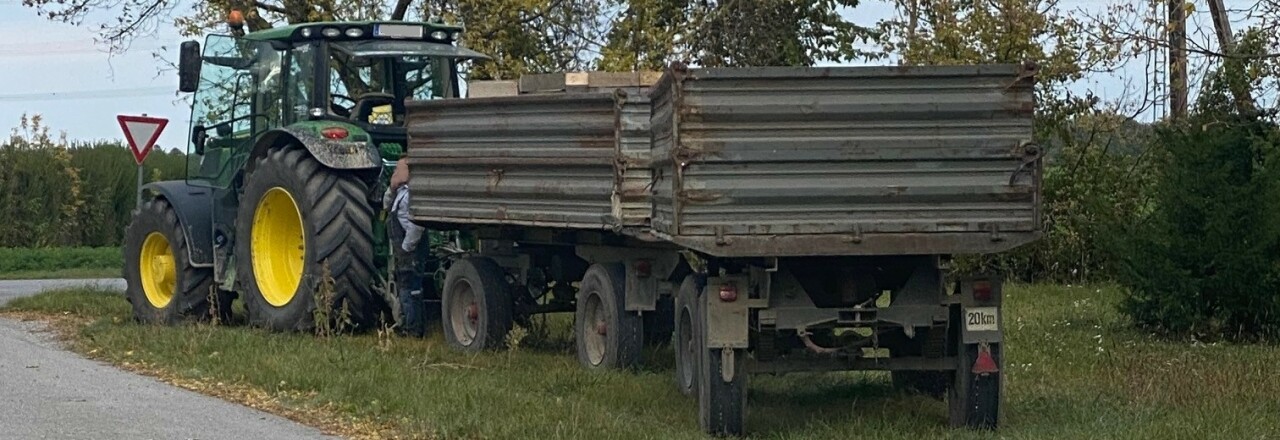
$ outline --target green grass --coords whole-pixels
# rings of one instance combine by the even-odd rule
[[[121,275],[121,270],[118,266],[114,268],[78,268],[47,270],[17,271],[0,273],[0,280],[19,280],[42,279],[85,279],[108,278],[119,278]]]
[[[591,374],[580,369],[571,354],[562,350],[532,349],[470,355],[451,352],[438,337],[420,340],[363,335],[322,339],[303,335],[275,334],[239,327],[188,326],[167,329],[130,324],[128,306],[119,294],[72,289],[13,301],[9,309],[92,317],[92,321],[72,336],[72,348],[115,362],[145,362],[178,377],[247,385],[286,398],[287,405],[312,408],[332,404],[337,411],[389,424],[403,434],[475,438],[700,438],[694,401],[678,394],[673,387],[669,349],[647,353],[658,362],[640,372]],[[997,434],[948,430],[945,404],[927,398],[895,394],[883,373],[797,374],[778,377],[754,376],[750,392],[748,431],[758,438],[933,438],[1277,438],[1280,427],[1280,350],[1277,346],[1213,344],[1161,340],[1133,330],[1114,309],[1120,293],[1112,287],[1012,286],[1006,290],[1006,324],[1008,345],[1005,425]]]
[[[77,247],[73,248],[0,248],[0,279],[31,279],[120,277],[122,258],[121,249],[117,247],[92,248],[88,247]]]

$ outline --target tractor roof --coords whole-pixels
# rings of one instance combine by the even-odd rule
[[[427,40],[433,31],[439,30],[451,33],[463,30],[461,26],[429,22],[405,21],[344,21],[342,22],[315,22],[301,23],[257,31],[246,34],[244,38],[253,40],[268,41],[276,40],[287,41],[305,39],[311,39],[315,37],[320,37],[321,30],[325,28],[337,28],[343,32],[348,28],[358,27],[365,30],[363,38],[374,38],[373,29],[379,25],[412,26],[423,26],[425,30],[420,39]],[[314,34],[312,38],[302,37],[299,31],[304,28],[315,28]]]

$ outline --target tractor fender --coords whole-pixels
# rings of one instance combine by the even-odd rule
[[[212,192],[210,188],[192,185],[185,181],[177,181],[164,181],[148,183],[142,187],[143,191],[151,193],[153,197],[165,199],[175,211],[186,240],[188,252],[187,256],[193,267],[213,267],[212,218]]]
[[[302,146],[323,165],[329,168],[351,170],[379,168],[382,164],[376,149],[372,144],[367,132],[355,125],[333,121],[308,121],[270,130],[262,135],[256,143],[251,157],[259,157],[265,154],[270,148],[295,143]],[[329,127],[340,127],[348,130],[349,136],[345,139],[338,140],[325,138],[320,133],[320,129]],[[250,169],[254,163],[251,159],[249,165]]]

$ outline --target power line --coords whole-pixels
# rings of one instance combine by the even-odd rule
[[[153,96],[159,96],[174,93],[176,89],[169,87],[145,87],[140,88],[105,89],[56,92],[43,92],[0,95],[0,102],[16,102],[62,100],[73,99],[102,99]]]

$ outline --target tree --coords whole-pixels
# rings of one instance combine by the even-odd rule
[[[23,0],[23,4],[35,9],[45,18],[80,25],[94,12],[114,13],[113,20],[96,24],[100,40],[114,50],[126,50],[134,37],[151,33],[167,19],[171,19],[183,36],[196,37],[210,32],[223,31],[226,16],[232,9],[243,11],[249,32],[283,25],[309,22],[390,19],[424,20],[430,17],[441,17],[467,26],[461,42],[494,57],[493,62],[477,65],[470,73],[474,79],[509,78],[524,73],[582,69],[589,66],[600,46],[603,26],[601,4],[595,0],[405,0],[275,0],[207,0],[193,2],[187,12],[177,10],[178,0]]]
[[[681,61],[704,67],[728,67],[786,65],[812,65],[824,61],[848,61],[875,56],[858,48],[857,43],[871,41],[875,33],[845,20],[840,13],[842,9],[857,6],[858,0],[613,0],[620,10],[602,51],[601,67],[608,70],[657,69],[672,61]]]
[[[1280,336],[1280,131],[1275,110],[1261,111],[1238,103],[1240,86],[1251,80],[1251,71],[1259,68],[1265,58],[1244,56],[1231,58],[1207,77],[1197,104],[1185,120],[1172,121],[1159,129],[1159,141],[1167,150],[1162,171],[1157,177],[1155,210],[1128,231],[1120,280],[1131,292],[1122,308],[1138,325],[1161,332],[1205,338],[1253,339]],[[1262,36],[1256,29],[1248,33],[1235,50],[1242,55],[1255,55],[1263,51]]]

